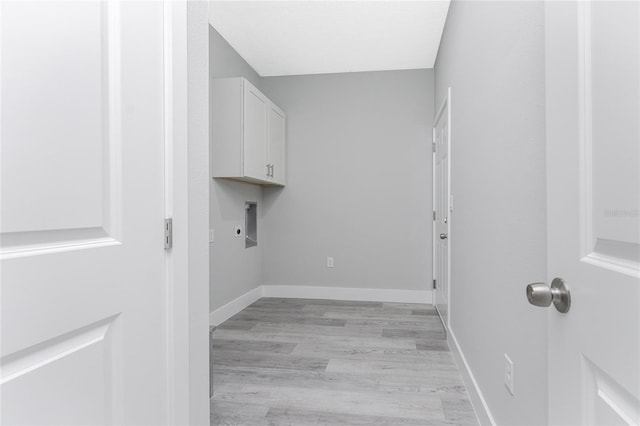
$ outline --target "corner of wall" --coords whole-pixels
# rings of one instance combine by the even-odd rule
[[[262,244],[249,248],[245,248],[244,239],[234,236],[234,227],[239,226],[244,227],[245,201],[257,201],[259,215],[263,202],[262,187],[228,180],[209,178],[210,205],[210,227],[214,230],[215,240],[210,246],[210,312],[220,309],[243,295],[260,287],[262,283]],[[245,77],[260,89],[261,78],[211,25],[209,29],[210,79],[230,77]],[[258,220],[258,234],[261,228],[261,219]],[[211,97],[216,95],[210,92]]]

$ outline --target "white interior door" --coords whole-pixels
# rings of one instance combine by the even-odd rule
[[[433,222],[433,266],[434,280],[433,301],[436,308],[446,329],[449,327],[449,290],[450,270],[449,259],[450,251],[449,242],[450,220],[450,159],[449,155],[450,147],[450,105],[451,91],[449,87],[447,96],[435,119],[433,133],[434,150],[433,155],[433,207],[434,211]]]
[[[570,312],[563,314],[549,307],[549,422],[560,425],[599,425],[640,424],[640,103],[640,2],[593,2],[549,2],[546,6],[546,84],[548,179],[548,278],[562,277],[570,289],[572,300]]]
[[[0,3],[1,113],[1,328],[1,423],[7,425],[32,424],[166,424],[167,390],[167,364],[163,229],[164,178],[163,165],[163,4],[159,2],[123,2],[115,1],[62,2],[4,1]]]

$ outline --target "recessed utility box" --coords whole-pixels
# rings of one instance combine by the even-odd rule
[[[246,201],[245,204],[245,248],[257,246],[257,203]]]

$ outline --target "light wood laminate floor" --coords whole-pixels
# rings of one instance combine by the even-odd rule
[[[263,298],[225,322],[213,332],[212,347],[214,395],[211,401],[211,425],[476,425],[476,420],[461,378],[447,346],[443,329],[435,310],[431,305],[299,299]]]

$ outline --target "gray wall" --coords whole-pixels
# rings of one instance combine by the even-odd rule
[[[386,289],[427,290],[431,279],[431,131],[433,115],[433,70],[405,71],[335,74],[263,78],[263,92],[287,112],[287,157],[288,184],[284,189],[264,188],[262,237],[266,248],[263,252],[263,282],[268,285],[305,285]],[[326,256],[334,256],[335,268],[326,268]]]
[[[455,210],[451,217],[451,315],[452,330],[498,424],[546,424],[546,365],[547,359],[546,310],[527,305],[524,288],[527,283],[546,280],[546,231],[544,81],[544,2],[477,2],[453,1],[451,5],[435,68],[436,105],[440,105],[448,86],[452,86],[452,190]],[[515,397],[509,394],[503,382],[505,352],[514,361]]]
[[[244,201],[258,201],[258,213],[261,214],[262,200],[262,190],[259,186],[219,179],[210,179],[210,214],[211,226],[215,231],[215,241],[210,250],[210,310],[213,311],[245,293],[261,285],[263,280],[261,276],[263,244],[247,249],[243,238],[235,238],[234,227],[240,224],[244,229]],[[261,88],[261,79],[256,73],[213,28],[209,26],[210,64],[210,78],[244,77],[251,81],[256,87]],[[262,228],[260,221],[258,225],[259,233]],[[216,95],[211,91],[211,98]]]
[[[215,229],[215,242],[211,248],[211,279],[210,310],[214,310],[262,284],[350,287],[385,289],[427,290],[431,279],[431,156],[430,147],[433,110],[433,70],[423,70],[261,78],[214,29],[210,28],[210,56],[211,78],[244,76],[287,112],[287,184],[285,188],[263,188],[247,184],[217,179],[210,183],[211,228]],[[244,239],[233,236],[233,226],[244,223],[244,201],[258,201],[258,247],[244,249]],[[335,257],[335,268],[326,268],[326,256]]]

